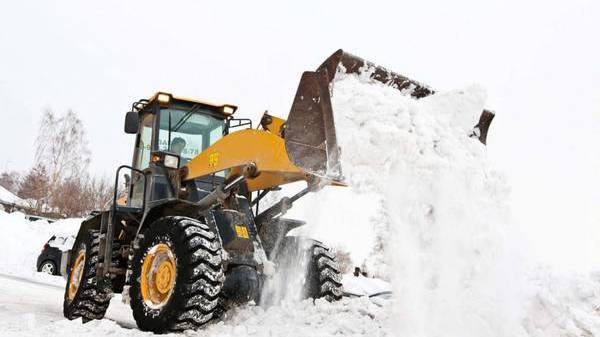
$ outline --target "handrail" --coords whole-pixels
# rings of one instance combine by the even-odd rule
[[[128,165],[122,165],[120,166],[119,166],[116,172],[115,182],[115,186],[113,196],[113,202],[112,209],[113,207],[113,212],[116,212],[117,202],[118,187],[119,177],[119,173],[122,169],[126,168],[137,173],[141,174],[144,178],[144,188],[142,202],[142,210],[145,210],[146,199],[147,183],[147,178],[148,178],[143,171],[135,168]]]

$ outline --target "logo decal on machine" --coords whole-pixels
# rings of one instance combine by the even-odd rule
[[[209,155],[209,160],[208,167],[215,167],[218,165],[219,159],[219,152],[214,152]]]
[[[249,239],[249,235],[248,230],[245,226],[241,225],[235,225],[235,230],[238,237],[242,238]]]

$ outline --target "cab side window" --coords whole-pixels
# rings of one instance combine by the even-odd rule
[[[143,170],[149,166],[151,149],[152,145],[152,131],[154,118],[154,114],[147,114],[143,117],[140,128],[140,134],[137,146],[138,150],[137,155],[135,166],[138,169]]]

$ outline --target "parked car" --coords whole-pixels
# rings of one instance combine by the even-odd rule
[[[62,275],[67,272],[65,267],[62,263],[66,264],[66,255],[67,257],[75,239],[75,236],[54,235],[45,243],[37,260],[37,268],[38,272],[43,272],[52,275]]]
[[[56,219],[53,219],[41,216],[34,215],[30,215],[26,214],[25,217],[28,220],[32,222],[36,221],[43,220],[47,221],[48,223],[52,223],[56,222]]]

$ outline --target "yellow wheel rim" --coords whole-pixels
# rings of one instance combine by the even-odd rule
[[[145,256],[143,261],[140,280],[142,299],[147,306],[154,309],[160,309],[167,303],[173,291],[176,277],[176,263],[174,254],[168,245],[161,243],[152,247]]]
[[[83,274],[85,263],[85,250],[81,250],[78,255],[72,268],[69,280],[68,295],[69,300],[73,300],[77,292],[80,285]]]

